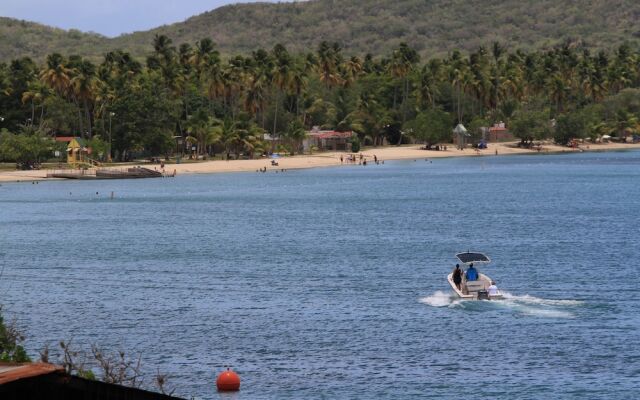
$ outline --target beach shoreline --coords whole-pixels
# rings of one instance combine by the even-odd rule
[[[490,143],[489,148],[480,150],[469,148],[462,150],[456,149],[454,145],[447,145],[447,150],[434,151],[421,149],[422,145],[389,146],[363,149],[360,153],[369,164],[374,162],[374,155],[381,162],[385,161],[409,159],[430,159],[456,157],[484,157],[527,154],[556,154],[582,152],[616,151],[640,149],[640,143],[631,144],[625,143],[585,144],[576,149],[552,144],[543,145],[540,150],[520,148],[514,145],[518,142]],[[172,175],[175,170],[176,175],[189,174],[200,174],[242,172],[257,172],[266,167],[266,172],[274,171],[328,167],[355,164],[346,161],[349,153],[341,152],[325,152],[317,154],[283,157],[277,158],[278,166],[271,165],[271,159],[264,158],[249,160],[221,160],[192,162],[177,164],[165,164],[165,174]],[[22,171],[0,171],[0,182],[27,182],[53,179],[47,177],[47,173],[53,170],[47,169]],[[138,166],[153,169],[160,170],[160,164],[143,163],[126,166],[131,167]],[[124,165],[113,165],[108,168],[121,169]],[[340,156],[344,158],[344,162],[340,162]]]

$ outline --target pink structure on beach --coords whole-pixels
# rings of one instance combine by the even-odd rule
[[[307,132],[307,137],[303,142],[304,151],[308,151],[313,146],[317,147],[318,150],[349,151],[351,150],[351,139],[354,134],[352,131],[341,132],[332,130],[321,130],[317,127],[313,127],[315,128]]]
[[[500,122],[495,124],[489,128],[489,136],[487,139],[488,141],[493,142],[507,141],[514,140],[513,136],[506,127],[504,122]]]

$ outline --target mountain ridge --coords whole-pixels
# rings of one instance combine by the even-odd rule
[[[402,42],[406,42],[424,56],[439,56],[456,49],[469,51],[497,40],[512,48],[529,49],[551,47],[564,42],[578,42],[591,49],[607,49],[613,43],[630,42],[640,44],[640,3],[629,0],[569,0],[559,4],[550,0],[523,2],[516,0],[397,0],[313,0],[305,2],[281,3],[245,3],[224,6],[189,18],[181,22],[109,38],[98,34],[55,28],[31,22],[0,17],[0,61],[26,56],[42,61],[48,53],[79,54],[89,58],[99,58],[108,51],[119,49],[131,52],[135,57],[142,58],[150,52],[154,34],[168,35],[175,45],[195,42],[203,38],[212,38],[223,54],[246,54],[259,48],[271,48],[277,43],[283,43],[291,52],[314,50],[322,40],[340,42],[346,53],[382,55],[388,54]]]

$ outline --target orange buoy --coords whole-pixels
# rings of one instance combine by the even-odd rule
[[[240,378],[238,374],[228,368],[227,370],[219,374],[216,381],[216,384],[218,391],[226,392],[231,391],[238,391],[240,388]]]

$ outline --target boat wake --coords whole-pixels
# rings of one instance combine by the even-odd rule
[[[435,293],[429,296],[421,298],[419,301],[424,304],[435,307],[450,307],[459,304],[462,300],[457,297],[454,293],[448,293],[441,291],[436,291]]]
[[[484,301],[463,300],[459,298],[452,292],[437,291],[431,295],[418,299],[422,303],[434,307],[438,307],[461,308],[476,311],[487,311],[499,309],[505,309],[510,310],[518,314],[544,318],[557,318],[564,319],[575,318],[574,309],[584,304],[584,302],[576,300],[563,300],[538,298],[530,295],[517,296],[503,291],[504,300]]]
[[[506,292],[503,293],[504,299],[502,303],[506,307],[508,307],[521,314],[546,318],[574,318],[575,314],[571,311],[584,304],[584,302],[577,300],[545,299],[528,295],[518,296]]]
[[[551,306],[579,306],[585,303],[583,301],[575,300],[568,300],[546,299],[538,298],[533,296],[527,295],[519,296],[513,295],[507,292],[503,292],[504,300],[514,301],[524,303],[533,304],[537,304]]]

